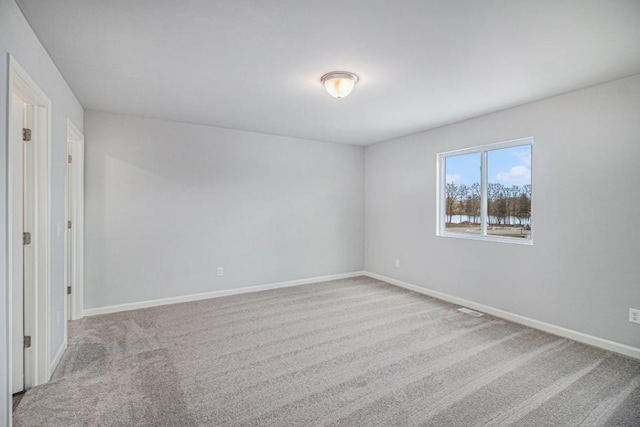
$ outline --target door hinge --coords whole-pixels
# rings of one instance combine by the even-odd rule
[[[24,336],[24,348],[30,348],[31,346],[31,336]]]
[[[72,288],[69,284],[69,286],[67,286],[67,294],[70,295],[72,294]]]
[[[30,245],[31,243],[31,233],[29,232],[23,232],[23,245]]]
[[[31,141],[31,129],[23,128],[22,131],[22,137],[23,141]]]
[[[68,220],[67,224],[67,228],[70,229],[72,228],[72,221],[70,220]]]
[[[72,155],[68,155],[68,163],[72,163]]]

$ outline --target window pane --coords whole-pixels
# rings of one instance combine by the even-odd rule
[[[480,234],[480,219],[481,197],[480,177],[481,157],[480,152],[462,155],[450,156],[445,158],[445,213],[445,231],[450,232]]]
[[[488,213],[487,234],[496,236],[531,239],[531,144],[521,146],[487,151],[487,175],[488,181],[487,185]]]

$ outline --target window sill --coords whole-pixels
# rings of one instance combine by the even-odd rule
[[[504,243],[520,245],[533,246],[533,239],[525,239],[505,237],[495,236],[486,236],[486,235],[449,232],[439,232],[436,237],[458,238],[456,239],[476,240],[483,241]]]

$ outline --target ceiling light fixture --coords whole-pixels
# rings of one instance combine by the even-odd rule
[[[327,73],[321,77],[321,81],[329,94],[333,97],[339,99],[348,96],[352,91],[358,81],[358,76],[350,72],[340,71],[336,71]]]

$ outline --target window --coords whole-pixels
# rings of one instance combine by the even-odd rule
[[[532,196],[531,173],[533,140],[529,138],[519,140],[445,153],[438,154],[439,186],[438,211],[438,234],[443,236],[481,239],[531,244],[532,240],[532,221],[531,214]]]

